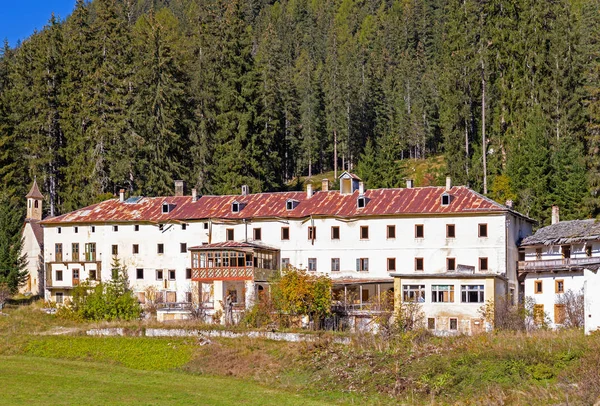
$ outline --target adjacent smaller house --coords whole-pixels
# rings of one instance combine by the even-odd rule
[[[575,295],[583,294],[585,309],[583,316],[586,334],[600,327],[600,301],[594,293],[600,289],[600,278],[597,273],[600,266],[600,222],[593,219],[559,222],[559,207],[553,206],[552,225],[538,229],[534,235],[525,238],[521,243],[521,256],[518,266],[519,276],[523,289],[524,296],[534,300],[534,321],[539,324],[545,323],[554,328],[562,326],[567,323],[567,319],[574,309],[567,309],[575,304],[565,302],[565,295],[570,291]]]
[[[42,217],[42,204],[44,197],[41,193],[35,180],[29,192],[26,196],[27,200],[27,214],[22,231],[23,241],[22,253],[26,255],[28,278],[24,286],[19,289],[19,293],[36,295],[43,294],[44,289],[43,240],[43,229],[40,224]]]

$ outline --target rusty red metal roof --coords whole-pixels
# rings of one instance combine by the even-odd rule
[[[366,204],[364,208],[357,208],[358,190],[351,194],[342,194],[338,191],[318,191],[309,197],[306,192],[283,192],[242,195],[202,196],[193,202],[191,196],[151,197],[144,197],[134,202],[122,202],[118,199],[112,199],[55,217],[43,220],[41,224],[76,223],[128,222],[151,222],[160,223],[207,219],[236,220],[258,218],[281,218],[298,219],[313,216],[324,216],[353,218],[367,216],[460,214],[510,211],[506,207],[464,186],[455,186],[448,191],[443,187],[432,187],[365,190]],[[286,210],[286,202],[289,198],[300,202],[291,210]],[[441,205],[441,195],[447,192],[451,197],[449,205]],[[232,202],[241,202],[239,212],[232,212]],[[162,212],[162,203],[168,203],[171,209],[167,214]]]

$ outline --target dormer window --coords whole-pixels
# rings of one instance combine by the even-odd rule
[[[162,206],[162,213],[165,214],[170,212],[170,205],[167,203],[163,203]]]
[[[448,206],[450,203],[451,198],[449,194],[447,193],[443,193],[441,197],[441,205],[444,206]]]
[[[296,200],[292,199],[288,199],[286,202],[286,210],[290,211],[291,210],[292,210],[297,206],[299,202]]]
[[[231,207],[231,211],[234,213],[238,213],[240,210],[240,203],[238,202],[233,202]]]
[[[359,196],[357,200],[357,208],[359,208],[360,209],[365,207],[366,205],[366,197],[363,196]]]

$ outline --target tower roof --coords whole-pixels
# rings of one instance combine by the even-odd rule
[[[37,184],[35,178],[32,186],[29,192],[26,196],[26,198],[43,199],[44,197],[40,191]]]

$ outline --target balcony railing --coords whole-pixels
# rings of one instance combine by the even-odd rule
[[[271,278],[276,271],[274,270],[258,268],[249,266],[245,267],[197,268],[192,268],[192,280],[199,281],[222,280],[256,280],[265,281]]]
[[[519,272],[547,271],[556,270],[561,270],[580,269],[585,268],[586,265],[595,265],[600,264],[600,257],[586,257],[584,258],[566,258],[551,260],[518,261],[518,266]]]

